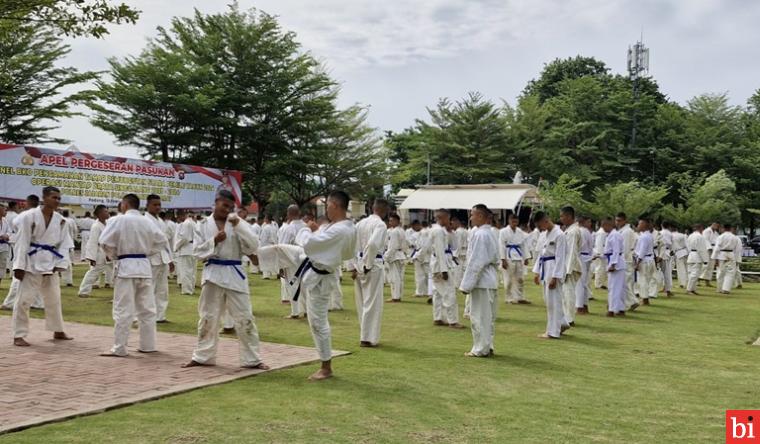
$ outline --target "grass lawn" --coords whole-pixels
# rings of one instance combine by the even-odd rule
[[[729,296],[718,296],[713,289],[702,289],[701,296],[687,296],[679,288],[674,299],[661,298],[624,319],[606,319],[606,294],[598,291],[591,307],[592,315],[579,317],[576,327],[561,341],[543,341],[535,338],[545,327],[545,314],[538,287],[527,285],[531,306],[500,305],[494,359],[474,359],[461,356],[471,347],[471,332],[432,326],[431,307],[422,299],[407,298],[403,304],[385,304],[380,349],[360,349],[351,281],[346,275],[344,288],[346,311],[330,314],[335,348],[354,352],[333,362],[337,377],[317,384],[306,380],[317,364],[284,370],[95,415],[0,436],[0,443],[176,443],[347,442],[499,442],[712,443],[724,441],[725,409],[760,409],[760,348],[746,345],[760,330],[760,284],[749,284]],[[283,320],[289,308],[279,303],[279,282],[252,278],[253,305],[262,341],[313,346],[306,321]],[[65,288],[63,305],[65,321],[112,325],[108,290],[95,290],[93,299],[77,299],[75,289]],[[197,297],[181,296],[173,284],[169,315],[172,324],[158,326],[161,331],[195,334]],[[407,296],[412,289],[412,269],[407,267]],[[4,297],[10,280],[3,281],[0,292]],[[85,267],[77,267],[77,283]]]

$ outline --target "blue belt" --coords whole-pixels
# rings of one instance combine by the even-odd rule
[[[234,269],[241,279],[245,280],[245,276],[242,272],[238,267],[242,265],[242,260],[228,260],[222,259],[212,258],[207,260],[205,266],[213,265],[226,266],[232,267]]]
[[[9,242],[5,240],[0,239],[0,244],[8,244]]]
[[[507,256],[509,256],[509,252],[513,250],[517,252],[522,259],[523,255],[519,245],[515,244],[506,244],[507,252]]]
[[[457,259],[454,255],[452,250],[451,247],[449,247],[445,250],[445,254],[448,254],[452,256],[453,262],[457,265],[459,265],[459,263]]]
[[[30,246],[35,249],[27,253],[30,257],[35,254],[40,250],[44,250],[49,252],[60,259],[65,257],[59,253],[56,248],[50,245],[31,242]]]
[[[612,253],[605,253],[604,255],[606,258],[609,265],[611,257],[614,254]]]
[[[547,256],[545,257],[540,257],[539,261],[540,275],[541,280],[544,280],[544,263],[548,261],[552,261],[555,260],[555,256]]]
[[[383,259],[383,258],[382,254],[376,254],[375,258],[378,259]],[[359,255],[360,258],[363,258],[363,252],[360,252]]]
[[[301,284],[302,279],[308,270],[312,270],[316,273],[321,275],[325,275],[330,274],[330,272],[323,270],[318,269],[314,267],[309,258],[305,258],[299,266],[293,278],[289,283],[290,287],[297,283],[298,285],[296,291],[293,297],[293,301],[297,301],[300,296]]]
[[[118,261],[119,260],[126,259],[142,259],[147,258],[147,255],[143,254],[124,254],[126,255],[121,255],[117,256]]]
[[[590,255],[590,253],[586,252],[581,252],[580,255]]]

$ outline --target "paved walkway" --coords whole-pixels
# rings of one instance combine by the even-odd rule
[[[217,366],[183,369],[179,365],[189,360],[196,340],[194,336],[178,334],[159,333],[157,339],[160,352],[146,355],[136,352],[137,331],[130,335],[130,356],[126,358],[98,357],[99,353],[110,348],[113,336],[111,327],[66,323],[66,332],[76,339],[72,341],[52,341],[52,333],[44,331],[44,320],[31,319],[30,347],[16,347],[11,344],[10,317],[0,316],[0,434],[71,417],[95,413],[122,406],[255,375],[263,371],[239,368],[237,339],[221,339],[218,351]],[[318,357],[315,349],[281,344],[261,343],[262,360],[274,370],[316,361]],[[334,352],[334,356],[343,355],[347,352]]]

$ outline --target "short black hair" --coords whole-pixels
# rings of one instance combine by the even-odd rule
[[[91,215],[92,214],[88,211],[86,211],[84,215],[84,217],[90,217]]]
[[[473,206],[473,210],[479,211],[483,213],[487,216],[491,216],[492,215],[492,211],[484,204],[477,204]]]
[[[149,202],[153,200],[160,200],[160,196],[155,194],[149,194],[146,199],[146,202]]]
[[[389,216],[389,219],[395,219],[399,221],[400,221],[400,217],[399,215],[394,213]]]
[[[27,197],[26,199],[29,204],[30,202],[33,207],[37,207],[39,204],[40,199],[39,198],[37,195],[33,194],[32,194],[28,196]]]
[[[99,213],[100,212],[105,210],[108,208],[104,205],[100,204],[101,205],[97,205],[94,210],[94,214],[97,216]]]
[[[374,198],[373,206],[376,206],[374,205],[385,207],[389,207],[390,204],[389,203],[385,198],[376,198],[375,200]]]
[[[429,226],[429,225],[428,221],[424,220],[426,221],[422,221],[422,226],[425,227]]]
[[[124,196],[123,199],[131,209],[138,209],[140,205],[140,201],[139,197],[135,194],[133,193],[129,193]]]
[[[60,195],[60,189],[54,186],[47,186],[43,188],[42,193],[43,197],[50,195],[52,193],[59,193]]]
[[[350,196],[346,192],[339,190],[335,190],[330,192],[328,196],[328,200],[332,200],[336,202],[340,208],[345,209],[343,210],[348,210],[348,206],[350,201]]]
[[[440,208],[436,210],[435,213],[442,213],[447,215],[451,215],[450,214],[449,210],[442,208]]]
[[[8,209],[9,209],[13,210],[17,208],[17,202],[13,201],[9,201],[11,202],[8,202]]]
[[[724,229],[729,230],[733,228],[732,224],[730,223],[726,223],[722,225]]]
[[[651,218],[647,215],[640,215],[638,219],[647,223],[650,224],[652,223]]]
[[[510,213],[509,217],[508,215],[508,220],[518,220],[519,223],[519,216],[515,213]]]
[[[235,198],[233,194],[228,190],[222,189],[217,192],[216,198],[215,200],[223,199],[228,200],[235,202]]]
[[[626,213],[622,212],[618,212],[620,213],[617,213],[616,217],[619,218],[626,220],[627,220],[627,216]]]
[[[420,224],[420,221],[417,219],[416,219],[412,221],[412,225]]]
[[[70,214],[69,210],[68,209],[64,209],[63,211],[62,209],[62,214],[63,216],[68,218]]]
[[[537,211],[533,216],[535,222],[537,223],[549,217],[547,213],[543,211]]]
[[[571,206],[565,206],[560,209],[561,214],[567,214],[573,217],[575,217],[575,209]]]

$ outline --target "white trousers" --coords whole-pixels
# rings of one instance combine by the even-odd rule
[[[625,278],[626,284],[626,296],[625,303],[627,308],[629,308],[633,305],[638,303],[636,296],[635,286],[636,282],[635,264],[632,262],[626,262]]]
[[[735,260],[722,260],[718,261],[717,282],[717,288],[725,292],[729,292],[734,288],[736,269],[736,264]]]
[[[177,273],[178,275],[178,282],[180,286],[182,294],[192,295],[194,292],[196,280],[196,260],[194,256],[188,255],[183,256],[179,256],[176,263],[178,267]]]
[[[80,284],[78,294],[83,295],[90,295],[94,285],[99,284],[100,276],[105,275],[106,284],[111,285],[112,283],[113,265],[110,263],[104,263],[99,265],[91,266],[85,274]]]
[[[73,285],[73,265],[74,249],[69,250],[69,257],[70,259],[69,266],[61,272],[61,278],[62,284],[68,286]]]
[[[683,257],[674,259],[676,267],[676,271],[678,283],[680,287],[685,288],[687,284],[688,280],[687,263],[687,257],[685,256]]]
[[[401,300],[402,298],[404,285],[403,266],[403,261],[399,260],[398,261],[390,262],[388,263],[389,273],[388,279],[390,284],[391,294],[392,299],[397,300]]]
[[[561,327],[564,321],[563,298],[563,285],[559,282],[554,289],[549,289],[549,280],[542,282],[543,295],[547,313],[547,319],[546,334],[552,337],[559,338],[561,335]]]
[[[640,290],[640,296],[643,298],[656,298],[658,291],[658,285],[656,276],[657,270],[654,262],[641,262],[639,265],[639,269],[637,275],[637,279]]]
[[[20,283],[18,289],[18,301],[13,305],[12,328],[14,338],[23,338],[27,336],[29,329],[29,310],[37,296],[41,294],[45,303],[45,322],[47,331],[63,332],[63,321],[61,305],[59,276],[55,274],[43,275],[26,272],[24,278]]]
[[[701,263],[688,263],[688,279],[686,289],[691,292],[695,292],[697,288],[698,282],[702,273],[702,269],[704,265]]]
[[[360,325],[360,341],[368,342],[372,344],[377,344],[380,338],[383,307],[383,295],[384,273],[383,267],[378,263],[367,273],[362,273],[358,274],[354,284],[355,290],[355,298],[357,313]]]
[[[459,322],[457,298],[453,280],[453,276],[450,272],[446,281],[441,276],[433,275],[433,317],[434,321],[442,321],[448,324],[456,324]],[[470,315],[472,315],[472,306]]]
[[[80,246],[80,250],[82,253],[81,255],[83,259],[84,254],[84,251],[90,237],[90,231],[80,231],[81,242]],[[72,260],[73,262],[73,257]]]
[[[740,268],[740,263],[737,262],[736,264],[735,277],[733,287],[734,288],[744,285],[743,284],[742,276]]]
[[[668,257],[663,259],[662,258],[661,267],[663,279],[663,289],[666,293],[672,291],[673,284],[672,273],[673,262],[672,258]]]
[[[314,342],[321,361],[325,362],[330,361],[332,356],[331,341],[331,330],[328,315],[328,309],[330,302],[331,295],[336,292],[336,279],[331,275],[319,275],[309,277],[316,280],[315,284],[307,290],[301,289],[309,294],[307,300],[308,305],[307,309],[309,314],[308,320]],[[313,273],[313,270],[307,273]],[[380,284],[382,287],[382,280]]]
[[[419,261],[414,261],[415,273],[415,296],[430,296],[431,293],[429,285],[429,280],[430,268],[429,263],[423,263]]]
[[[329,310],[344,310],[343,301],[343,293],[340,280],[341,276],[341,272],[339,268],[332,276],[334,276],[335,284],[334,288],[331,293],[330,298]]]
[[[10,261],[10,252],[8,251],[0,251],[0,280],[5,278],[6,274],[6,270],[8,269],[7,265]]]
[[[710,258],[707,265],[703,267],[700,279],[709,281],[712,280],[714,270],[716,265],[716,261],[711,259]],[[709,253],[712,254],[712,250],[710,250]]]
[[[608,311],[616,313],[626,311],[626,296],[627,292],[626,279],[626,273],[622,270],[612,271],[607,273],[608,289]]]
[[[219,286],[211,282],[205,282],[202,287],[198,308],[199,313],[198,334],[198,342],[192,356],[193,360],[199,363],[211,365],[215,363],[216,354],[219,338],[219,324],[226,309],[234,321],[234,327],[239,340],[240,366],[255,366],[261,363],[259,351],[259,336],[252,310],[251,300],[248,294],[234,291]]]
[[[575,308],[582,308],[587,307],[591,296],[590,278],[591,262],[582,262],[582,273],[580,278],[576,284],[575,291],[576,298],[575,303]]]
[[[473,345],[470,352],[475,355],[480,356],[488,356],[493,347],[496,313],[496,309],[498,305],[497,289],[488,289],[474,288],[470,294],[471,304],[471,309],[470,313],[471,321],[471,330],[473,338]]]
[[[594,265],[594,278],[595,288],[599,289],[602,287],[607,286],[608,277],[607,266],[608,265],[605,260],[601,258],[593,261]]]
[[[155,343],[156,331],[155,317],[156,315],[155,300],[153,296],[151,279],[143,278],[117,278],[115,279],[113,304],[114,334],[114,344],[110,352],[120,356],[127,356],[127,347],[131,324],[136,317],[139,324],[139,349],[143,351],[156,351]]]
[[[156,313],[156,321],[162,321],[166,320],[166,313],[169,302],[169,296],[168,281],[169,265],[167,264],[160,265],[152,265],[152,290],[155,299]]]
[[[573,273],[566,276],[564,281],[562,284],[562,305],[566,324],[574,323],[576,308],[576,287],[580,279],[580,275]]]
[[[504,287],[505,289],[505,302],[515,302],[526,299],[524,297],[524,262],[521,260],[509,260],[507,270],[501,268]]]

